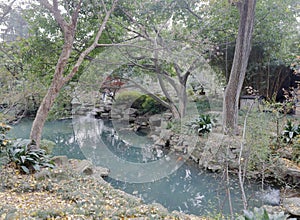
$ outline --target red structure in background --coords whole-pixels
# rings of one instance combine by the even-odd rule
[[[102,93],[102,98],[105,102],[107,96],[111,97],[114,100],[115,95],[118,90],[126,83],[125,81],[118,77],[116,77],[108,76],[103,83],[100,89],[100,90]]]

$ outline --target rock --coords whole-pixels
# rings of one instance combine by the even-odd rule
[[[92,164],[93,163],[88,160],[83,160],[79,161],[73,162],[74,166],[74,169],[77,173],[82,174],[88,175],[92,175],[95,177],[103,177],[108,176],[109,172],[109,169],[97,166],[97,167]]]
[[[164,206],[159,203],[154,202],[154,203],[151,204],[151,206],[155,209],[156,209],[161,213],[168,213],[168,211]]]
[[[52,159],[52,160],[56,166],[61,166],[63,167],[68,166],[69,162],[67,156],[63,156],[65,155],[61,156],[54,156]]]
[[[166,145],[166,141],[163,139],[161,138],[157,140],[154,144],[155,145],[164,147]]]
[[[261,192],[258,192],[257,195],[264,203],[265,204],[277,206],[280,205],[280,190],[274,189],[268,189]]]
[[[285,147],[278,149],[277,152],[282,158],[291,159],[293,158],[293,151],[292,147]]]
[[[276,175],[281,178],[288,181],[290,183],[298,185],[300,184],[300,168],[297,164],[290,160],[285,158],[278,158],[280,159],[276,159],[275,164],[273,171],[275,174]]]
[[[167,112],[163,113],[163,116],[162,117],[166,120],[170,120],[173,116],[171,112]]]
[[[172,149],[176,150],[175,151],[175,152],[186,153],[187,153],[187,147],[186,146],[178,145],[180,146],[176,145],[171,147],[173,148]]]
[[[137,109],[133,108],[129,108],[125,110],[124,113],[126,115],[132,116],[136,114],[137,113]]]
[[[48,178],[50,178],[51,174],[49,170],[45,168],[43,169],[42,169],[38,172],[34,174],[34,177],[38,180],[42,180]]]
[[[149,123],[151,127],[157,127],[161,126],[162,116],[159,114],[158,114],[151,116],[149,119]]]
[[[261,207],[266,210],[268,214],[274,215],[278,215],[280,213],[284,212],[284,208],[281,206],[265,205]]]
[[[160,138],[166,141],[171,139],[171,137],[173,134],[174,133],[170,130],[163,129],[162,131],[161,129]]]
[[[282,204],[284,208],[285,208],[287,212],[295,216],[300,217],[300,197],[294,197],[292,198],[287,198],[283,199],[283,200]]]
[[[96,168],[95,166],[95,172],[94,173],[102,177],[105,177],[109,175],[109,169],[107,168],[97,166]]]
[[[53,150],[53,149],[56,145],[54,142],[49,140],[43,139],[42,141],[41,139],[40,148],[44,150],[46,150],[44,151],[48,154],[51,154]]]
[[[111,112],[111,118],[114,119],[121,119],[122,118],[121,114],[117,113],[115,113]]]
[[[110,112],[111,110],[111,105],[105,105],[104,108],[105,113],[106,112]]]
[[[94,172],[94,167],[93,165],[90,161],[86,160],[83,160],[79,161],[76,165],[75,163],[76,168],[75,166],[75,171],[81,174],[90,175],[92,175]]]

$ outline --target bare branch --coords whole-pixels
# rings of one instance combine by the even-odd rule
[[[103,0],[101,0],[101,2],[104,8],[105,13],[107,14],[108,12],[106,6],[106,5]]]
[[[137,21],[136,20],[135,18],[134,20],[134,16],[130,14],[130,13],[126,11],[121,8],[119,8],[126,16],[132,23],[136,24],[143,33],[144,34],[137,32],[132,32],[137,34],[139,33],[142,37],[143,35],[145,39],[151,40],[147,32],[146,28]]]
[[[185,5],[185,9],[189,12],[200,21],[199,22],[203,21],[202,20],[202,18],[193,11],[185,0],[183,0],[183,2]]]
[[[68,32],[67,31],[68,23],[65,21],[58,8],[58,4],[57,0],[53,0],[53,6],[50,4],[48,0],[39,0],[39,3],[50,11],[53,15],[55,19],[64,33]]]
[[[83,0],[80,0],[72,16],[72,19],[71,19],[73,27],[76,27],[78,19],[78,17],[82,3]]]
[[[5,17],[9,14],[12,9],[12,5],[14,4],[16,0],[14,0],[5,8],[7,8],[6,12],[5,10],[3,14],[0,18],[0,23],[2,23]]]

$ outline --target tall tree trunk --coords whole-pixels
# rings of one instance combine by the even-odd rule
[[[254,24],[256,0],[244,0],[240,2],[239,1],[238,5],[240,13],[240,17],[238,34],[236,44],[234,58],[229,80],[227,87],[225,91],[223,103],[223,129],[225,133],[230,134],[239,134],[238,123],[238,109],[239,99],[245,77],[249,57],[251,49],[251,42]]]
[[[54,0],[52,5],[46,0],[40,0],[41,5],[49,10],[53,15],[57,23],[60,27],[64,35],[64,45],[60,56],[56,66],[54,76],[51,85],[48,90],[38,110],[31,129],[30,138],[32,143],[31,145],[31,149],[36,148],[37,150],[40,146],[41,137],[43,128],[49,112],[52,106],[62,87],[74,77],[83,61],[86,56],[97,47],[99,46],[99,40],[103,32],[109,18],[112,12],[115,8],[118,0],[114,0],[111,8],[108,12],[105,5],[102,6],[105,8],[106,14],[100,26],[97,31],[94,41],[88,48],[81,53],[76,63],[73,67],[71,71],[65,77],[64,74],[69,59],[71,54],[75,36],[79,13],[83,0],[79,1],[76,9],[71,16],[70,23],[67,22],[64,17],[61,13],[58,7],[58,0]]]

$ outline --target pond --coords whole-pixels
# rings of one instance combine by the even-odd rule
[[[111,171],[110,176],[104,179],[114,187],[122,190],[141,198],[147,203],[157,202],[168,208],[169,211],[176,210],[190,214],[203,215],[210,213],[220,213],[229,214],[228,196],[226,190],[228,183],[225,182],[222,173],[217,174],[199,169],[195,163],[188,160],[173,169],[179,158],[160,149],[152,149],[146,146],[151,146],[151,141],[142,134],[134,135],[127,137],[125,142],[123,138],[127,131],[116,133],[110,121],[105,121],[87,116],[81,119],[79,125],[77,120],[62,120],[47,122],[44,129],[43,138],[54,142],[58,145],[53,151],[53,155],[66,155],[70,158],[81,159],[91,159],[95,165],[108,167]],[[278,190],[271,188],[263,193],[259,183],[251,183],[247,182],[245,186],[250,206],[260,206],[265,203],[273,202],[279,199]],[[231,177],[229,185],[234,212],[241,212],[242,208],[242,203],[237,177]],[[31,120],[23,120],[10,131],[9,136],[17,138],[28,138],[32,122]],[[168,170],[167,162],[173,166]],[[134,171],[138,167],[139,172]],[[161,158],[168,158],[165,161]]]

